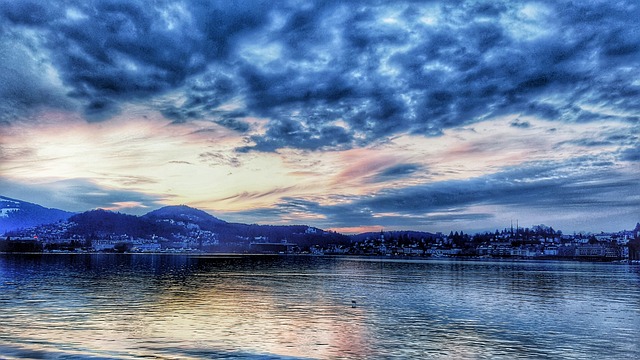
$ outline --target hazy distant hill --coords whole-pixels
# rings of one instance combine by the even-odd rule
[[[2,196],[0,196],[0,235],[8,231],[61,221],[66,220],[74,214],[73,213],[57,209],[48,208],[35,204]]]

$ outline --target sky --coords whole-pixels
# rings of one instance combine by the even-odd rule
[[[266,224],[305,224],[347,233],[384,230],[475,231],[502,229],[517,221],[522,227],[543,224],[565,231],[614,231],[633,228],[640,219],[640,21],[640,4],[636,1],[252,1],[98,0],[24,1],[0,0],[0,195],[73,212],[99,208],[139,215],[163,206],[183,204],[199,208],[227,221]]]

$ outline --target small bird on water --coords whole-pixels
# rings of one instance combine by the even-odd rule
[[[355,308],[356,306],[356,301],[354,300],[350,301],[352,302],[352,308]]]

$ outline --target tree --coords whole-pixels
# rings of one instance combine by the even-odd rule
[[[133,244],[128,242],[120,242],[114,245],[114,249],[116,252],[123,253],[129,251],[132,247]]]
[[[629,251],[629,259],[632,260],[640,260],[640,238],[636,238],[628,243]]]

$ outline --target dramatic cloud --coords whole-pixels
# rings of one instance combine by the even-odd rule
[[[37,40],[7,28],[0,26],[1,33],[0,38],[0,126],[5,125],[33,114],[38,110],[44,107],[53,107],[70,109],[74,107],[73,101],[64,95],[64,91],[55,75],[55,70],[42,61],[42,55],[37,52]]]
[[[110,207],[150,206],[154,201],[183,202],[267,222],[272,217],[281,222],[312,221],[331,227],[390,226],[425,227],[448,221],[490,222],[498,212],[517,210],[534,218],[553,205],[567,216],[604,211],[635,223],[638,219],[615,212],[634,207],[633,202],[612,200],[633,198],[638,186],[628,180],[638,176],[640,117],[640,5],[633,1],[348,1],[286,1],[237,3],[190,0],[75,0],[50,2],[0,0],[0,169],[8,181],[51,186],[57,181],[84,182],[118,196],[111,198],[76,199],[83,204]]]
[[[407,177],[413,174],[417,171],[421,170],[421,166],[418,164],[399,164],[388,168],[378,173],[374,181],[379,182],[389,181],[395,179],[399,179]]]
[[[84,100],[87,119],[104,119],[118,109],[120,103],[160,94],[183,85],[190,76],[202,73],[211,62],[226,59],[232,47],[235,37],[263,23],[265,10],[260,8],[258,3],[249,5],[218,6],[214,3],[161,1],[152,3],[141,1],[82,1],[66,3],[4,2],[1,9],[6,21],[3,27],[23,27],[34,31],[45,38],[45,46],[51,53],[50,61],[58,71],[63,82],[72,89],[68,96]],[[218,82],[217,90],[225,87]]]
[[[638,65],[640,47],[638,18],[640,11],[636,3],[553,2],[429,3],[393,2],[334,3],[329,2],[228,5],[204,2],[87,1],[44,4],[26,1],[2,3],[3,29],[23,29],[41,40],[33,44],[48,54],[47,61],[69,90],[67,97],[80,100],[88,120],[104,120],[121,110],[123,104],[183,91],[179,101],[162,101],[157,105],[165,116],[178,122],[208,117],[238,132],[248,132],[249,126],[238,117],[255,116],[267,119],[265,131],[252,134],[249,149],[272,151],[285,147],[314,150],[348,148],[397,133],[408,132],[430,136],[442,134],[442,130],[504,114],[514,113],[570,122],[595,121],[612,117],[637,122],[640,88],[634,72]],[[25,91],[11,107],[25,108],[33,102],[50,103],[35,91]],[[37,69],[22,68],[31,75],[38,73]],[[513,122],[514,126],[525,127],[527,122]],[[8,79],[10,88],[20,82]],[[7,62],[18,61],[19,53]],[[232,110],[224,106],[236,102]]]
[[[622,153],[622,159],[627,161],[640,162],[640,144],[636,144],[636,146],[634,147],[629,148],[625,149]]]
[[[586,158],[570,161],[586,168],[584,172],[572,173],[567,170],[576,168],[567,163],[535,163],[485,176],[463,180],[453,180],[395,189],[386,189],[376,193],[350,199],[346,202],[338,205],[322,205],[316,202],[292,198],[286,198],[273,209],[252,210],[241,214],[245,216],[266,215],[283,217],[295,212],[311,215],[321,215],[321,223],[338,228],[347,228],[357,224],[361,226],[432,226],[444,223],[466,222],[468,227],[474,221],[497,226],[506,224],[507,214],[496,215],[478,209],[499,207],[506,208],[517,214],[524,208],[557,213],[559,218],[568,213],[597,218],[604,215],[592,213],[594,208],[613,208],[628,214],[637,210],[637,203],[640,198],[640,186],[635,175],[624,174],[609,170],[608,165],[595,162],[591,159]],[[605,169],[595,177],[588,169],[593,167]],[[574,223],[585,221],[573,219]]]

